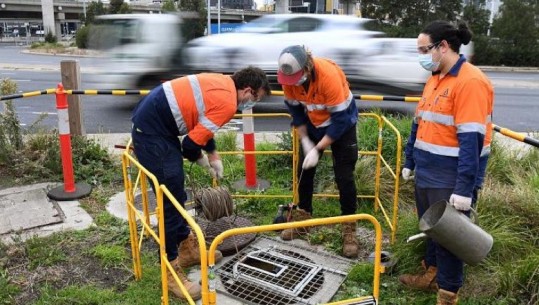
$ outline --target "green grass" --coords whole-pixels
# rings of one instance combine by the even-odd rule
[[[95,185],[91,196],[81,201],[83,207],[93,216],[96,225],[84,231],[58,233],[46,238],[33,238],[23,243],[17,240],[10,246],[0,245],[0,304],[160,304],[160,272],[156,244],[148,238],[142,244],[143,277],[139,282],[133,279],[129,231],[126,222],[113,217],[105,211],[108,198],[123,189],[118,162],[112,159],[95,143],[82,140],[76,143],[76,161],[81,167],[77,176]],[[530,305],[539,303],[539,153],[535,151],[523,157],[511,155],[494,144],[478,206],[480,226],[494,237],[494,247],[485,261],[477,266],[466,266],[465,285],[461,292],[459,304],[474,305]],[[381,276],[380,302],[384,304],[429,305],[435,303],[435,294],[407,290],[397,282],[400,274],[419,271],[419,264],[425,246],[422,241],[406,243],[406,238],[419,232],[414,207],[413,182],[401,182],[400,188],[397,242],[392,245],[384,243],[383,250],[390,251],[399,260],[392,273]],[[22,152],[26,156],[15,183],[24,183],[54,177],[58,161],[54,143],[55,135],[38,134],[26,142]],[[291,194],[292,184],[291,155],[257,155],[257,176],[271,182],[271,186],[263,194]],[[292,199],[249,199],[235,199],[238,213],[249,218],[256,224],[271,224],[279,205],[290,203]],[[372,290],[372,265],[362,262],[353,267],[334,300],[341,300],[370,294]],[[375,157],[361,156],[354,172],[358,194],[370,195],[374,193]],[[308,237],[310,243],[323,246],[338,255],[342,247],[340,226],[325,226],[315,229]],[[363,117],[358,126],[359,150],[376,150],[378,128],[375,120]],[[220,183],[231,188],[234,182],[244,178],[244,158],[240,155],[222,155],[226,176]],[[315,181],[315,192],[336,193],[330,156],[325,156],[320,162]],[[313,202],[314,217],[327,217],[341,214],[337,198],[315,198]],[[212,180],[208,173],[197,166],[186,163],[187,187],[211,187]],[[382,203],[391,210],[394,189],[392,177],[385,168],[380,177]],[[383,156],[393,167],[396,161],[396,137],[386,128],[383,132]],[[290,133],[283,133],[279,143],[257,143],[257,151],[291,150]],[[220,151],[238,150],[235,132],[218,134],[217,144]],[[388,119],[400,130],[404,146],[410,131],[410,118],[389,115]],[[373,214],[381,221],[386,241],[390,230],[378,214],[374,214],[372,199],[359,201],[358,212]],[[363,247],[372,247],[372,241],[359,237]],[[364,221],[361,226],[372,231],[372,225]],[[28,281],[32,281],[32,293],[28,293]],[[180,304],[175,299],[171,304]]]

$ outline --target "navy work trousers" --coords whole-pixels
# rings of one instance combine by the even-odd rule
[[[355,184],[354,173],[356,163],[358,159],[358,151],[356,125],[354,125],[339,138],[331,144],[333,166],[336,184],[339,190],[339,199],[341,206],[341,211],[342,215],[350,215],[356,213],[357,205],[357,192]],[[299,207],[312,214],[312,201],[314,185],[314,179],[316,171],[316,167],[304,170],[302,168],[304,157],[302,148],[300,151],[300,156],[298,172],[299,186]],[[318,143],[324,135],[315,135],[309,131],[309,137],[314,143]]]
[[[462,261],[446,249],[431,239],[429,238],[426,243],[426,250],[425,261],[427,265],[437,267],[437,276],[436,278],[438,286],[442,289],[456,293],[463,286],[463,261]],[[419,220],[430,206],[440,201],[448,201],[453,192],[453,188],[420,188],[416,187],[415,192],[416,204]],[[454,238],[468,238],[465,236],[457,236]],[[469,212],[464,213],[469,217]]]
[[[183,159],[181,149],[181,143],[177,137],[165,137],[157,135],[147,135],[137,131],[133,128],[132,135],[135,154],[139,162],[156,177],[159,183],[165,185],[174,197],[184,207],[187,197],[184,187],[184,182]],[[168,261],[172,261],[178,257],[178,247],[181,242],[188,237],[190,230],[186,222],[179,212],[172,204],[168,198],[164,196],[163,203],[166,249]],[[150,185],[156,194],[157,194],[153,184]]]

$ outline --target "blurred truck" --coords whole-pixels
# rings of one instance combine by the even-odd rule
[[[181,49],[184,43],[181,29],[182,19],[179,15],[171,14],[117,14],[115,15],[104,15],[96,17],[95,23],[91,27],[88,42],[89,48],[101,51],[102,57],[96,58],[94,67],[97,71],[97,77],[101,85],[101,89],[151,89],[162,81],[163,77],[170,78],[172,71],[181,67]]]

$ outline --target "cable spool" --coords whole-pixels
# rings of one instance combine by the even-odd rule
[[[194,197],[195,205],[195,209],[200,213],[208,220],[213,222],[220,218],[232,215],[234,208],[232,197],[227,189],[221,186],[213,188],[207,188],[199,189],[196,193]]]

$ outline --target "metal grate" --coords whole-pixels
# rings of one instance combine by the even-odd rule
[[[217,269],[217,273],[220,277],[221,282],[217,289],[221,292],[250,304],[271,305],[304,304],[314,304],[325,303],[330,300],[342,283],[351,265],[352,261],[313,249],[302,248],[296,243],[286,243],[265,237],[260,238]]]

